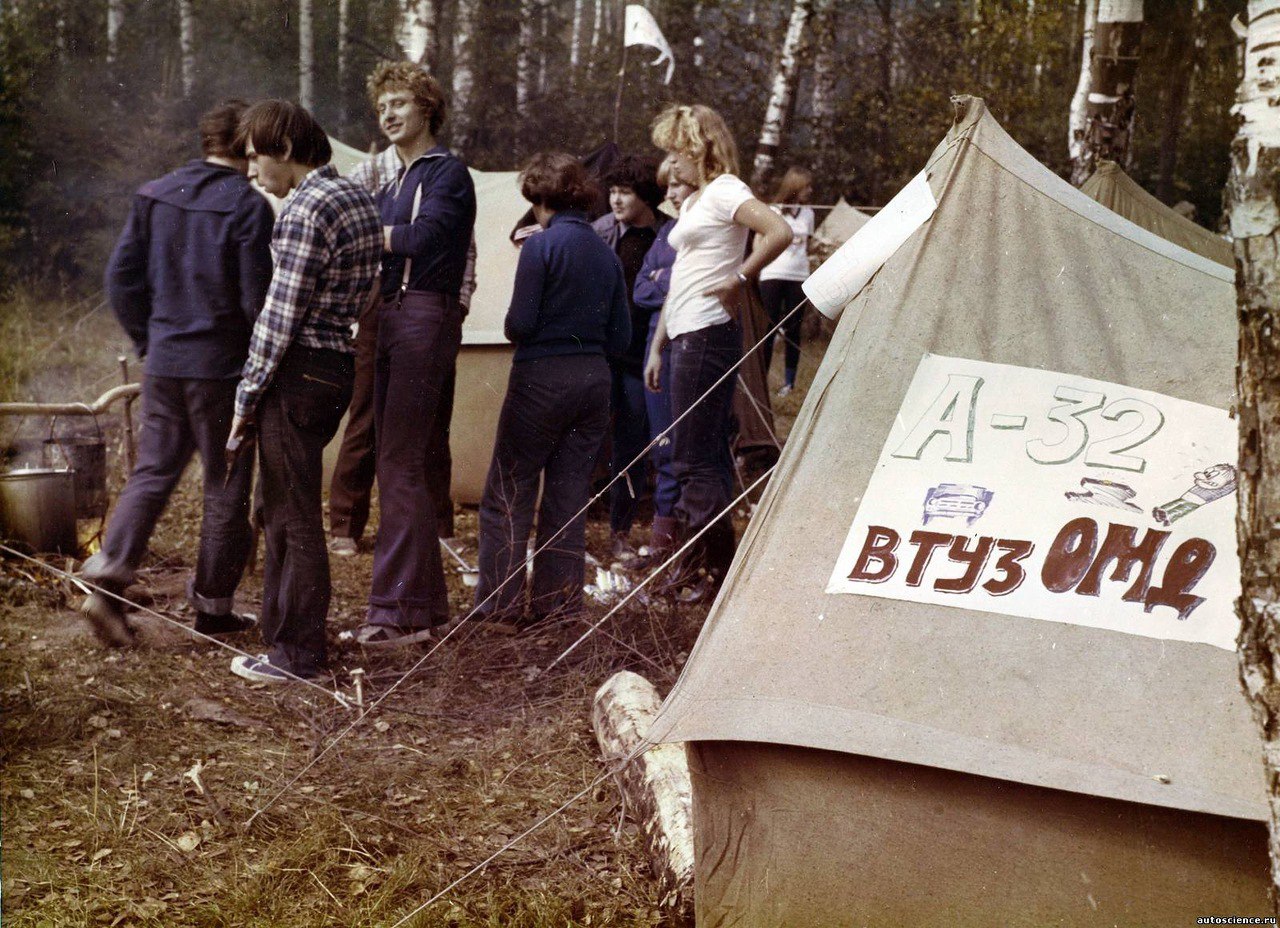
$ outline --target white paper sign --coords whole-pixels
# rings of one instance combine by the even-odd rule
[[[803,291],[813,305],[825,316],[834,319],[879,269],[936,209],[937,203],[928,184],[927,175],[922,171],[821,265],[802,285]]]
[[[826,592],[862,594],[1082,625],[1156,638],[1203,643],[1234,651],[1238,624],[1233,604],[1240,591],[1235,529],[1237,444],[1235,422],[1222,410],[1116,384],[1042,370],[926,355],[919,365],[836,562]]]

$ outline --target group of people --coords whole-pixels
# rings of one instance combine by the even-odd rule
[[[82,575],[95,586],[82,609],[103,642],[124,647],[134,642],[119,596],[134,579],[159,515],[194,453],[204,464],[204,508],[196,570],[187,590],[198,633],[218,637],[259,628],[267,653],[234,658],[231,671],[246,679],[271,683],[318,676],[327,666],[325,625],[331,592],[328,553],[353,554],[369,516],[369,484],[376,475],[380,504],[368,611],[355,640],[366,648],[396,648],[426,642],[451,623],[439,538],[451,536],[449,432],[461,330],[474,282],[476,196],[467,167],[436,140],[447,107],[439,84],[421,66],[383,62],[368,79],[369,96],[390,146],[348,178],[337,175],[326,134],[306,110],[285,100],[223,103],[199,121],[203,157],[139,189],[106,273],[109,302],[146,363],[138,463],[126,482],[98,552],[85,563]],[[766,268],[782,265],[812,227],[812,213],[771,209],[739,177],[736,147],[722,118],[706,106],[672,106],[653,123],[653,142],[668,154],[661,165],[625,156],[606,176],[611,211],[592,224],[587,216],[600,193],[586,167],[566,153],[536,154],[519,176],[541,231],[523,240],[505,332],[516,347],[480,512],[478,619],[525,624],[581,608],[586,512],[595,464],[611,420],[613,488],[609,512],[615,550],[626,552],[650,438],[670,431],[668,441],[651,442],[656,478],[651,546],[662,553],[691,538],[678,582],[702,594],[715,589],[733,558],[731,408],[748,291]],[[265,539],[261,620],[234,612],[233,598],[253,546],[253,510]],[[322,454],[350,406],[350,417],[331,491],[330,541],[322,523]],[[525,559],[536,510],[537,536],[530,583]],[[283,201],[277,216],[250,182]],[[680,214],[675,222],[660,211],[663,190]],[[794,384],[794,360],[788,348],[786,384]],[[252,494],[254,457],[259,465],[258,494]],[[805,196],[806,176],[791,194]]]

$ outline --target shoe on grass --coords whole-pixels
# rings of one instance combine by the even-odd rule
[[[398,649],[431,642],[434,628],[401,627],[365,624],[356,632],[355,641],[362,647],[372,649]]]
[[[790,394],[794,390],[794,385],[784,383],[778,390],[776,394],[777,398],[783,398]]]
[[[328,542],[328,548],[330,552],[336,556],[343,557],[351,557],[356,555],[359,551],[358,544],[355,539],[339,536],[331,538]]]
[[[261,654],[256,657],[245,655],[238,656],[233,659],[230,666],[232,673],[249,681],[270,684],[285,684],[315,678],[315,674],[306,675],[289,672],[271,663],[269,655]]]
[[[231,613],[219,615],[197,611],[197,615],[194,625],[194,632],[216,638],[238,634],[257,628],[258,620],[255,615],[248,613],[241,614]]]
[[[107,647],[122,648],[132,647],[136,642],[134,633],[126,621],[122,607],[118,600],[99,592],[91,592],[81,607],[81,611],[87,620],[100,643]]]

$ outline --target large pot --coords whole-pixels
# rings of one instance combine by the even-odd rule
[[[77,544],[74,473],[70,470],[26,469],[0,474],[0,537],[38,552],[77,554]]]

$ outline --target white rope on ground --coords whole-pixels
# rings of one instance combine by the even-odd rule
[[[393,694],[467,622],[471,619],[509,583],[526,571],[527,558],[521,560],[520,565],[483,600],[479,602],[385,691],[308,761],[285,785],[254,811],[244,824],[248,827],[287,792],[383,702]],[[614,477],[543,544],[534,551],[534,557],[554,543],[573,521],[588,511],[591,505],[604,496],[619,479],[637,463],[643,460],[650,450],[730,376],[734,376],[747,358],[779,330],[793,314],[801,311],[808,302],[807,297],[790,311],[734,364],[661,433],[654,437],[639,454]],[[711,524],[731,511],[736,501],[713,520]]]
[[[112,598],[122,604],[159,619],[193,637],[215,645],[237,655],[256,659],[257,655],[247,652],[224,641],[197,631],[191,626],[128,599],[101,586],[32,556],[28,555],[0,542],[0,550],[40,566],[48,571],[69,581],[85,592],[93,591]],[[352,708],[350,701],[338,690],[330,690],[312,681],[278,668],[296,682],[302,683],[333,699],[346,709]]]
[[[606,780],[617,775],[638,756],[653,745],[643,740],[632,752],[613,765],[575,795],[521,833],[508,841],[503,846],[432,896],[426,901],[397,921],[389,928],[399,928],[462,883],[487,868],[490,864],[525,838],[559,815]]]
[[[682,556],[685,551],[744,499],[758,486],[768,478],[776,467],[776,463],[764,472],[717,516],[690,538],[664,562],[656,568],[623,599],[601,618],[586,632],[543,669],[538,676],[546,673],[556,666],[615,614],[633,597],[659,574]]]

